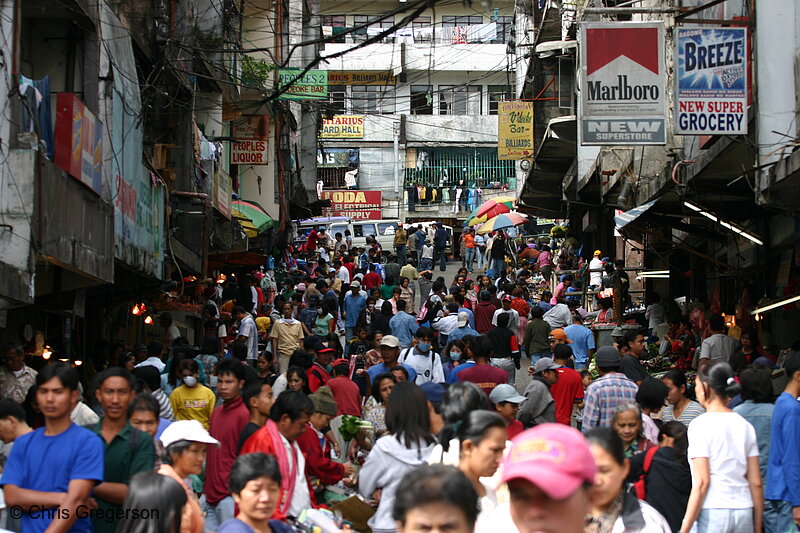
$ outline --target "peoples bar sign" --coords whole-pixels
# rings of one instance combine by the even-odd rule
[[[533,123],[533,102],[519,101],[498,101],[498,160],[516,160],[532,158],[534,154],[533,149],[534,140]]]
[[[747,75],[748,71],[747,28],[705,28],[677,27],[675,36],[677,56],[675,134],[717,135],[721,134],[736,135],[747,133]]]
[[[356,220],[382,219],[382,191],[344,190],[326,190],[321,193],[320,200],[331,200],[331,216],[344,216]]]
[[[664,33],[663,24],[649,22],[591,23],[580,24],[580,44],[583,61],[580,82],[581,97],[580,136],[582,145],[653,145],[666,144]]]
[[[268,139],[269,135],[269,115],[253,115],[243,117],[233,122],[232,127],[232,135],[236,140],[231,143],[231,164],[244,165],[267,165],[269,161]]]

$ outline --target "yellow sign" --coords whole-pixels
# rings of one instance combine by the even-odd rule
[[[339,72],[328,71],[328,85],[396,85],[396,78],[391,71],[337,71]]]
[[[519,101],[499,101],[498,106],[498,160],[509,160],[530,159],[534,156],[533,102]]]
[[[322,128],[318,138],[364,138],[364,117],[361,115],[336,115],[331,119],[323,119]]]

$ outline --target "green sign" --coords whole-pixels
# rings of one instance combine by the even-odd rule
[[[301,69],[280,69],[277,71],[278,81],[278,90],[283,92],[277,97],[280,99],[297,100],[308,99],[326,99],[328,96],[328,72],[325,70],[311,70],[303,74]]]

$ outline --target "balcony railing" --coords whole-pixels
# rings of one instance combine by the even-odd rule
[[[503,24],[491,22],[484,24],[446,27],[438,26],[410,27],[401,28],[379,41],[385,43],[427,44],[432,43],[437,45],[460,44],[475,44],[479,43],[492,44],[504,44],[509,36],[505,34]],[[337,43],[360,43],[383,32],[385,28],[365,28],[352,33],[347,33],[329,42]],[[335,36],[343,33],[350,29],[345,27],[322,26],[323,36]]]

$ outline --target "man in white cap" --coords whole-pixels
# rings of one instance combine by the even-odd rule
[[[379,374],[390,372],[391,369],[397,366],[401,366],[406,369],[409,375],[407,380],[413,383],[416,379],[416,373],[415,369],[408,365],[398,363],[400,351],[400,343],[396,336],[390,335],[384,335],[380,342],[379,349],[383,362],[373,366],[366,370],[372,382]]]
[[[449,342],[462,339],[468,336],[479,336],[479,333],[469,325],[469,316],[466,312],[460,311],[457,316],[457,328],[450,333],[448,338]]]

